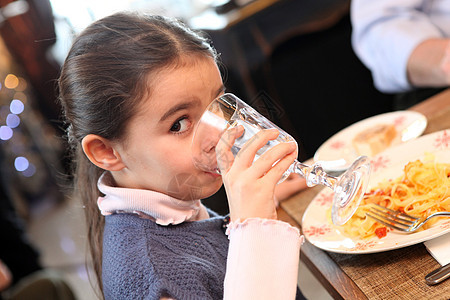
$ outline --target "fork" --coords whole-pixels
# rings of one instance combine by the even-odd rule
[[[450,217],[450,212],[437,212],[432,214],[425,218],[423,217],[416,217],[397,211],[381,206],[375,203],[366,214],[367,216],[388,227],[401,231],[410,233],[416,231],[421,227],[429,220],[434,217],[441,216],[445,216]]]

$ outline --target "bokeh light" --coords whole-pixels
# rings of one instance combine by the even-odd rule
[[[15,114],[11,114],[13,113],[9,114],[8,115],[6,119],[6,125],[11,128],[15,128],[19,126],[20,122],[20,117]]]
[[[18,79],[18,84],[16,88],[15,89],[16,91],[21,92],[25,91],[27,87],[27,82],[24,78],[20,77]]]
[[[13,134],[13,130],[8,126],[0,126],[0,139],[3,140],[8,140],[12,138]]]
[[[22,173],[25,177],[29,177],[33,176],[36,172],[36,168],[33,164],[29,163],[29,165],[27,169],[22,172]]]
[[[89,275],[87,270],[85,266],[85,264],[82,264],[77,267],[77,273],[79,278],[87,282],[89,282]]]
[[[13,74],[8,74],[5,78],[4,84],[6,88],[13,89],[14,89],[19,85],[19,81],[18,77]]]
[[[74,254],[76,251],[76,245],[73,239],[69,237],[65,236],[62,236],[60,241],[60,245],[63,251],[68,254]]]
[[[25,171],[29,166],[30,165],[28,159],[27,159],[24,157],[20,156],[15,159],[14,165],[17,171]]]
[[[18,114],[22,113],[24,109],[24,106],[23,102],[17,99],[15,99],[11,101],[10,108],[11,113],[18,115]]]

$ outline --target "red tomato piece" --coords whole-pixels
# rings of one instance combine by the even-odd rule
[[[379,227],[381,228],[377,228],[375,231],[375,233],[378,237],[379,238],[385,237],[387,234],[387,228],[385,227]]]

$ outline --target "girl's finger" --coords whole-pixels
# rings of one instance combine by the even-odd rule
[[[223,174],[227,173],[234,161],[234,156],[231,149],[234,144],[236,139],[242,135],[244,131],[243,126],[238,126],[229,129],[224,132],[218,142],[216,146],[216,155],[217,165],[222,175]]]
[[[238,153],[236,163],[240,165],[242,168],[246,168],[250,167],[253,163],[255,156],[259,150],[265,146],[269,141],[277,138],[280,132],[276,129],[267,129],[265,130],[261,130],[255,134],[252,138],[247,141],[242,148]]]
[[[287,143],[280,143],[264,153],[258,160],[256,160],[252,167],[254,175],[258,178],[263,176],[272,169],[275,164],[280,160],[286,156],[293,152],[297,153],[297,144],[294,142],[289,142]]]
[[[264,177],[266,178],[275,184],[280,180],[283,173],[287,170],[297,157],[297,152],[295,151],[290,153],[277,162],[265,175]]]

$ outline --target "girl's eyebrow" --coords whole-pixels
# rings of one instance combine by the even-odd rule
[[[172,115],[181,110],[188,109],[197,105],[198,105],[198,101],[194,100],[190,100],[192,101],[188,101],[180,103],[171,108],[160,118],[159,122],[163,122],[164,121]],[[214,98],[215,98],[225,91],[225,86],[221,85],[214,96]]]
[[[191,101],[183,102],[176,105],[171,108],[160,118],[159,122],[162,122],[168,118],[172,115],[176,113],[181,110],[187,109],[195,106],[198,105],[198,101],[192,100]]]

